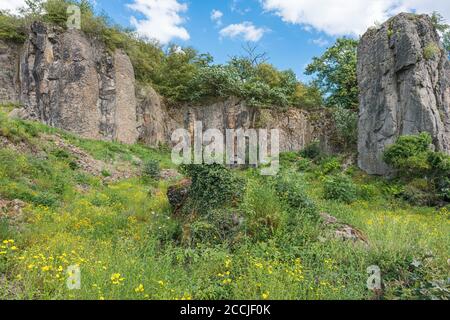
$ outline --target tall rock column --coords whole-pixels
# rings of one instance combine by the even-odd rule
[[[433,138],[433,143],[438,150],[450,153],[450,65],[447,54],[440,43],[440,39],[429,16],[402,13],[390,19],[378,29],[372,28],[362,37],[358,50],[358,78],[360,93],[359,135],[358,144],[359,157],[358,161],[360,168],[370,174],[383,175],[389,174],[391,170],[383,161],[383,153],[386,147],[394,143],[399,136],[417,134],[421,132],[429,132]]]

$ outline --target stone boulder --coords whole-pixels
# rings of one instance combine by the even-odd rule
[[[433,138],[433,143],[437,150],[450,153],[450,66],[447,54],[440,42],[440,38],[429,16],[402,13],[390,19],[378,28],[369,29],[361,39],[358,50],[358,64],[357,68],[360,96],[359,134],[358,145],[359,157],[358,161],[360,168],[370,174],[381,175],[391,174],[391,170],[383,161],[383,153],[386,147],[394,143],[399,136],[417,134],[421,132],[429,132]]]

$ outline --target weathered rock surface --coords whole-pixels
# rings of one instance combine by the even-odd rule
[[[21,101],[27,118],[41,121],[49,125],[67,130],[88,138],[110,140],[115,140],[126,143],[132,143],[136,141],[138,136],[136,128],[136,102],[134,90],[134,71],[128,56],[121,51],[117,51],[113,54],[109,53],[105,47],[99,43],[91,42],[80,32],[76,30],[70,30],[63,32],[56,28],[52,28],[36,22],[31,25],[31,32],[28,40],[25,44],[21,56],[20,73]]]
[[[19,74],[18,72],[19,68],[19,47],[16,45],[11,43],[7,43],[0,40],[0,102],[9,103],[14,103],[18,102],[19,98]]]
[[[46,124],[66,130],[87,138],[133,143],[139,140],[150,146],[171,145],[171,136],[174,129],[184,128],[193,131],[195,121],[202,121],[204,130],[215,128],[225,133],[226,129],[248,129],[253,128],[280,129],[280,151],[298,151],[314,140],[321,140],[324,149],[331,150],[333,131],[331,118],[326,111],[308,111],[298,109],[280,110],[261,110],[249,107],[241,100],[234,98],[198,106],[185,105],[168,107],[152,87],[136,84],[133,66],[128,56],[121,50],[111,52],[101,43],[77,30],[64,30],[37,22],[31,25],[28,39],[23,46],[0,43],[0,103],[12,101],[20,101],[24,108],[14,110],[9,116],[41,121]]]
[[[334,128],[330,114],[324,110],[312,111],[308,111],[297,109],[281,110],[271,109],[262,110],[254,108],[248,107],[245,102],[235,98],[231,98],[224,101],[220,101],[209,105],[195,106],[185,106],[181,108],[170,108],[161,114],[167,114],[168,118],[165,122],[167,125],[167,132],[166,139],[170,143],[171,133],[178,128],[186,128],[192,135],[194,130],[194,122],[201,121],[203,126],[203,130],[214,129],[218,129],[225,135],[226,129],[279,129],[280,131],[280,149],[282,152],[289,151],[297,151],[302,149],[314,140],[319,140],[324,150],[331,151]]]
[[[358,145],[360,168],[371,174],[384,175],[390,173],[390,169],[381,158],[385,147],[394,143],[399,136],[428,132],[432,135],[434,144],[437,150],[450,153],[450,66],[447,55],[440,43],[439,36],[434,27],[429,16],[403,13],[389,20],[377,29],[371,29],[362,37],[358,50],[358,77],[360,92],[359,138]]]

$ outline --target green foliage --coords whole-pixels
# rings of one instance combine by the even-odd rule
[[[425,205],[432,205],[436,203],[436,199],[449,200],[449,185],[448,183],[450,175],[450,156],[440,152],[436,152],[431,149],[432,140],[430,135],[424,132],[419,135],[413,136],[403,136],[399,138],[395,144],[387,148],[384,154],[384,161],[398,171],[398,176],[407,183],[404,194],[403,194],[406,199],[418,204]],[[417,185],[417,181],[423,182]]]
[[[326,98],[325,101],[328,106],[333,106],[350,109],[356,109],[359,103],[358,94],[359,94],[356,74],[357,52],[358,41],[347,38],[339,38],[334,45],[330,48],[320,57],[315,57],[310,65],[306,68],[306,75],[316,75],[315,83],[320,89],[322,93]]]
[[[244,189],[244,184],[242,180],[235,175],[232,171],[225,167],[217,164],[207,165],[197,165],[194,164],[181,166],[182,172],[187,176],[192,179],[192,184],[189,192],[189,196],[194,210],[198,210],[202,214],[207,214],[210,210],[222,208],[226,205],[236,206],[240,201],[242,197]]]
[[[347,149],[355,149],[357,141],[358,129],[358,112],[353,110],[345,109],[341,108],[337,108],[333,110],[333,118],[337,133],[337,137],[335,137],[338,143],[343,146]]]
[[[306,146],[300,153],[302,157],[317,161],[318,161],[323,158],[324,155],[321,148],[320,143],[319,141],[314,141]]]
[[[328,200],[335,200],[340,202],[351,203],[357,200],[357,189],[355,185],[349,177],[343,174],[338,175],[327,178],[324,184],[324,198]]]
[[[433,43],[429,43],[424,49],[424,56],[426,60],[431,60],[438,56],[440,52],[441,49],[435,44]]]
[[[159,161],[152,159],[144,163],[142,171],[142,175],[147,178],[154,179],[154,180],[159,178],[161,170]]]
[[[432,143],[431,136],[425,132],[415,136],[401,136],[394,145],[388,147],[384,153],[384,160],[387,164],[400,171],[400,174],[406,176],[413,175],[420,175],[429,170],[430,170],[430,166],[428,162],[428,152]]]
[[[282,200],[286,202],[291,212],[293,211],[296,213],[304,215],[310,218],[317,218],[317,208],[315,204],[306,193],[304,185],[299,180],[289,177],[283,176],[279,176],[276,183],[276,189],[279,196]]]
[[[23,43],[26,38],[25,29],[26,31],[24,20],[18,17],[13,16],[5,12],[0,12],[0,39],[5,39],[5,40],[19,43]]]

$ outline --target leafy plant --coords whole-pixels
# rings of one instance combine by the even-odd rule
[[[358,41],[350,38],[339,38],[333,46],[328,49],[322,56],[313,58],[313,62],[306,68],[306,75],[315,75],[314,83],[320,88],[322,95],[326,97],[325,101],[328,106],[335,106],[341,108],[356,109],[359,102],[359,94],[356,71]]]
[[[193,180],[189,193],[190,200],[194,210],[196,210],[205,215],[211,210],[221,208],[227,205],[236,206],[240,201],[242,197],[244,189],[244,182],[239,178],[234,175],[232,171],[222,165],[217,164],[205,165],[198,165],[193,164],[189,165],[183,165],[181,169],[183,173]]]
[[[341,202],[350,203],[354,202],[357,198],[357,189],[355,185],[349,177],[343,174],[333,176],[326,179],[324,185],[324,198],[330,200],[335,200]]]
[[[143,176],[147,178],[154,179],[158,179],[161,171],[159,161],[151,159],[144,163],[142,171]]]

